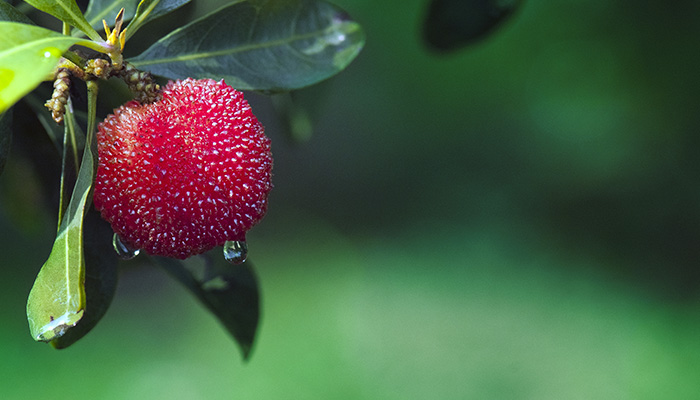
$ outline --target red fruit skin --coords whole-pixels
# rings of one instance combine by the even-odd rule
[[[99,159],[94,194],[94,204],[125,244],[152,254],[182,259],[205,252],[230,240],[245,240],[245,233],[262,219],[266,211],[268,194],[272,187],[271,180],[272,159],[269,139],[242,94],[220,81],[188,79],[167,84],[159,102],[142,105],[134,100],[115,110],[98,126],[97,143]]]

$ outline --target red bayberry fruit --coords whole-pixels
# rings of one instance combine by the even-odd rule
[[[183,259],[207,251],[228,241],[243,241],[247,231],[265,215],[271,183],[272,160],[269,139],[242,94],[221,81],[188,79],[167,84],[160,101],[145,105],[132,101],[118,108],[99,125],[97,136],[99,160],[94,193],[95,206],[126,245],[154,254]]]

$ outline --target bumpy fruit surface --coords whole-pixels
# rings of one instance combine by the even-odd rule
[[[132,101],[117,109],[100,124],[97,135],[99,160],[94,195],[95,206],[125,244],[152,254],[183,259],[204,252],[229,240],[245,240],[245,233],[265,215],[271,183],[272,159],[269,140],[264,134],[264,129],[241,94],[221,81],[187,79],[167,84],[160,101],[145,105]]]

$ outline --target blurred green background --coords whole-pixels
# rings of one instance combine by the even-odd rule
[[[56,351],[29,338],[24,304],[37,271],[49,253],[55,230],[53,211],[44,208],[24,159],[11,155],[0,183],[0,252],[3,266],[0,281],[0,399],[629,399],[696,399],[700,390],[700,138],[699,132],[700,2],[637,2],[629,0],[559,1],[527,0],[515,15],[485,40],[453,54],[437,54],[427,49],[420,35],[427,1],[336,0],[366,29],[367,46],[346,71],[326,82],[295,94],[295,100],[312,114],[315,134],[302,144],[290,140],[268,97],[248,95],[273,142],[275,182],[267,218],[248,234],[250,254],[259,274],[263,298],[262,324],[251,362],[243,363],[233,340],[189,293],[158,268],[136,260],[123,264],[119,289],[107,315],[91,333],[68,350]],[[202,15],[218,4],[199,0],[177,15]],[[8,193],[21,184],[25,200],[10,205]],[[162,21],[142,35],[154,36],[173,27]]]

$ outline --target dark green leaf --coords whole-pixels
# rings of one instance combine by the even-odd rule
[[[120,9],[124,7],[124,21],[133,20],[126,31],[127,39],[131,37],[141,26],[152,20],[170,12],[189,2],[190,0],[147,0],[142,1],[136,0],[92,0],[87,9],[85,15],[88,21],[92,27],[98,30],[103,28],[103,20],[105,20],[109,26],[114,26],[114,20]],[[137,11],[140,5],[140,11]],[[138,12],[138,16],[134,17]]]
[[[127,40],[134,35],[139,28],[148,22],[172,11],[189,2],[191,0],[142,0],[139,4],[136,13],[128,26],[126,30],[126,36]]]
[[[130,61],[137,67],[171,79],[200,78],[225,79],[229,85],[244,90],[286,91],[311,85],[329,77],[344,69],[358,54],[364,43],[364,34],[359,24],[350,19],[344,11],[333,5],[322,1],[302,0],[257,2],[238,1],[173,32]]]
[[[0,76],[0,113],[5,111],[22,97],[31,91],[41,82],[48,79],[56,66],[63,52],[79,41],[79,39],[68,37],[40,27],[14,22],[0,22]]]
[[[93,154],[92,135],[88,135],[80,170],[67,211],[63,217],[52,249],[48,259],[39,272],[30,293],[27,305],[27,313],[31,334],[35,340],[49,342],[63,335],[80,321],[85,312],[85,265],[83,235],[83,219],[86,205],[92,189],[96,160]],[[73,118],[72,112],[67,111],[65,118]],[[67,130],[76,124],[65,124]],[[67,131],[65,135],[75,135]]]
[[[114,25],[116,16],[123,7],[124,9],[124,21],[130,20],[135,14],[139,0],[91,0],[85,13],[85,16],[88,22],[94,29],[99,30],[103,29],[103,19],[110,27]]]
[[[74,328],[67,330],[65,334],[53,340],[50,344],[59,349],[66,348],[87,334],[102,318],[111,304],[117,285],[118,276],[117,271],[117,258],[111,243],[113,233],[109,224],[102,219],[98,212],[91,208],[86,214],[84,222],[85,270],[85,290],[86,302],[84,315]]]
[[[23,23],[28,24],[34,24],[31,20],[15,8],[9,4],[2,1],[0,1],[0,21],[6,21]]]
[[[24,0],[28,3],[38,9],[54,16],[60,20],[81,30],[92,40],[101,41],[102,39],[96,31],[90,25],[79,8],[75,0]]]
[[[519,4],[521,0],[431,0],[424,26],[424,37],[428,44],[437,50],[445,51],[454,50],[479,40],[490,33],[512,14]]]
[[[5,162],[9,153],[11,144],[12,132],[12,109],[0,114],[0,175],[4,168]]]
[[[216,257],[202,256],[183,261],[169,258],[157,257],[151,258],[183,284],[202,301],[219,320],[235,339],[242,350],[245,360],[250,356],[258,325],[260,309],[260,298],[257,278],[249,261],[239,265],[233,265],[226,262],[221,254]]]

